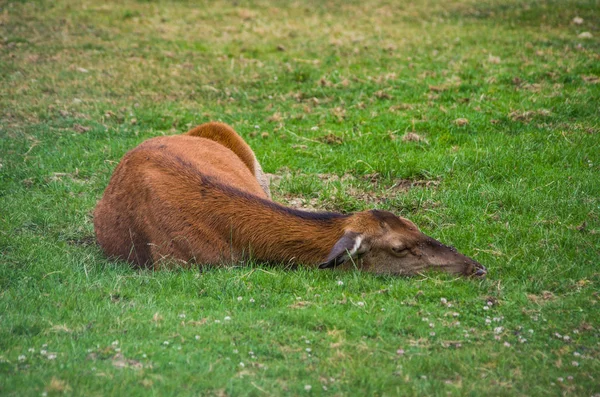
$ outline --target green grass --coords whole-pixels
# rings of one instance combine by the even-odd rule
[[[0,1],[0,395],[442,395],[593,395],[600,392],[599,298],[600,218],[600,2],[592,0],[540,1],[462,0],[413,2],[364,1],[108,2]],[[377,207],[410,218],[427,233],[477,259],[490,269],[487,280],[464,280],[438,274],[409,278],[376,277],[365,273],[272,268],[257,263],[241,267],[150,272],[133,270],[127,264],[107,260],[95,243],[91,214],[121,156],[150,136],[179,133],[210,119],[231,123],[253,147],[266,172],[282,176],[272,188],[276,201],[347,212]],[[408,141],[402,138],[411,131],[427,141]]]

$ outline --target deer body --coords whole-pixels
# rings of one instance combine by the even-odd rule
[[[106,190],[95,211],[94,222],[98,241],[107,255],[123,259],[140,266],[157,264],[166,259],[179,261],[184,267],[190,263],[207,264],[231,263],[250,258],[276,263],[294,263],[325,267],[357,265],[363,269],[381,273],[411,274],[431,266],[440,266],[449,271],[467,274],[486,272],[481,265],[421,233],[412,222],[383,211],[367,211],[349,215],[307,212],[288,208],[272,201],[267,181],[251,149],[229,126],[218,123],[207,123],[183,135],[153,138],[127,153],[117,167]]]

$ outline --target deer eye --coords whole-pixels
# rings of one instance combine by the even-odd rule
[[[393,253],[397,255],[404,255],[408,252],[407,248],[403,245],[399,245],[397,246],[393,246],[392,249]]]

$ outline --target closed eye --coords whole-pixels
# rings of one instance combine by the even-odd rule
[[[396,247],[392,247],[392,252],[397,256],[403,256],[407,254],[408,253],[408,249],[404,246],[394,246]]]

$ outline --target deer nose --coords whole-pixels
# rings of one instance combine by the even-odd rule
[[[477,277],[481,277],[481,278],[485,277],[487,273],[487,269],[482,265],[478,264],[478,266],[476,266],[476,268],[473,274],[473,276]]]

